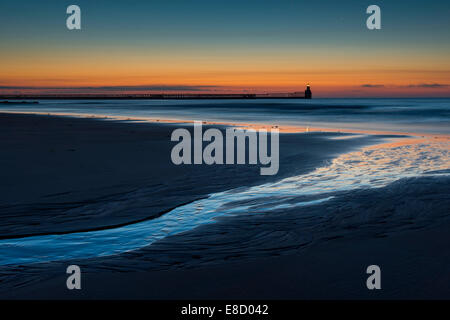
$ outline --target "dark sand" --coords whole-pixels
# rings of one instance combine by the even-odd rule
[[[138,298],[161,299],[249,299],[380,298],[450,298],[450,255],[448,250],[450,225],[446,215],[449,210],[449,180],[406,181],[380,190],[345,194],[330,203],[315,207],[318,213],[328,210],[345,214],[342,219],[331,219],[310,230],[312,241],[295,224],[304,209],[289,210],[250,221],[245,217],[226,220],[161,240],[146,248],[116,256],[88,260],[47,263],[21,267],[0,267],[0,298],[100,299],[105,298],[132,299]],[[280,135],[280,170],[277,176],[259,176],[259,166],[174,166],[170,160],[170,134],[174,127],[166,124],[130,123],[43,116],[0,114],[0,236],[4,238],[24,235],[89,230],[117,225],[154,217],[169,209],[205,196],[210,193],[242,186],[255,185],[310,171],[339,154],[381,140],[382,135],[339,140],[328,140],[329,133],[290,134]],[[71,216],[72,210],[90,205],[112,203],[142,188],[148,201],[135,203],[129,210],[86,210],[83,216]],[[83,271],[83,289],[77,292],[67,291],[65,268],[70,264],[79,264]],[[382,290],[375,292],[365,289],[365,268],[371,264],[379,264],[382,270]],[[431,210],[434,215],[431,223],[424,224],[418,217],[423,210]],[[405,212],[410,213],[405,228],[398,228],[398,219]],[[364,211],[366,220],[354,222],[351,218]],[[358,231],[341,233],[346,229]]]
[[[287,134],[280,137],[280,170],[276,176],[263,176],[259,175],[259,166],[239,165],[191,165],[177,166],[171,163],[170,152],[175,143],[170,141],[171,131],[184,125],[137,123],[36,115],[0,114],[0,177],[1,181],[0,188],[0,237],[4,237],[59,232],[66,232],[117,225],[152,217],[180,205],[203,197],[209,194],[242,186],[256,185],[312,170],[338,154],[365,144],[379,142],[380,138],[370,137],[336,141],[326,139],[336,133]],[[100,213],[84,211],[83,217],[67,215],[68,211],[84,205],[110,202],[142,188],[146,188],[146,198],[152,200],[120,211],[109,210]]]

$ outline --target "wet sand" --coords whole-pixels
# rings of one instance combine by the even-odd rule
[[[187,165],[177,166],[172,163],[170,157],[171,148],[175,145],[170,139],[171,132],[178,127],[192,128],[187,124],[132,123],[125,121],[106,121],[95,119],[0,113],[0,148],[2,152],[0,171],[2,183],[0,187],[0,213],[2,220],[0,227],[0,237],[5,237],[92,229],[112,226],[153,217],[182,204],[204,197],[211,193],[246,186],[256,185],[313,170],[338,154],[357,148],[362,145],[379,142],[385,137],[366,136],[348,140],[335,141],[327,138],[341,135],[332,133],[315,133],[292,135],[283,135],[280,139],[280,170],[276,176],[263,176],[259,174],[260,165]],[[70,211],[84,205],[110,202],[142,188],[146,188],[146,197],[152,201],[143,203],[141,208],[138,203],[128,210],[97,212],[90,214],[86,210],[82,217],[69,216]]]
[[[70,291],[65,288],[66,276],[65,272],[66,264],[59,264],[50,268],[42,265],[38,270],[44,275],[39,280],[29,276],[25,276],[32,282],[16,281],[21,286],[11,287],[6,283],[9,289],[2,292],[0,296],[5,299],[125,299],[184,300],[199,299],[203,300],[270,299],[330,299],[334,300],[345,299],[430,299],[437,300],[450,298],[450,255],[448,251],[450,224],[446,224],[428,230],[412,231],[385,238],[374,238],[361,241],[341,239],[312,247],[305,251],[274,257],[255,259],[243,259],[236,261],[223,261],[218,264],[188,268],[125,272],[119,272],[106,264],[102,271],[82,273],[82,290]],[[367,277],[366,267],[375,263],[381,267],[381,290],[368,290],[365,285]],[[15,269],[22,272],[27,270]]]
[[[268,235],[255,242],[254,228],[244,218],[201,227],[191,232],[164,239],[147,248],[111,257],[40,264],[20,267],[0,267],[0,298],[49,298],[64,299],[139,298],[160,299],[217,298],[222,299],[261,298],[381,298],[450,297],[449,287],[441,284],[450,279],[450,259],[445,249],[449,242],[447,221],[422,227],[413,219],[411,227],[402,233],[379,234],[379,229],[361,228],[361,234],[352,233],[352,237],[340,237],[325,230],[324,236],[330,238],[304,248],[294,239],[283,239],[289,244],[288,250],[280,244],[279,233],[302,232],[294,228],[299,213],[287,210],[283,217],[263,217],[254,223],[263,227]],[[36,234],[59,233],[106,228],[154,217],[182,204],[202,198],[211,193],[246,186],[256,185],[311,171],[338,155],[366,145],[382,142],[388,135],[361,136],[350,139],[328,139],[346,136],[341,133],[312,132],[280,135],[280,170],[277,176],[259,176],[259,166],[174,166],[170,160],[170,135],[176,124],[136,123],[38,115],[0,114],[1,181],[0,190],[0,236],[4,238]],[[416,209],[430,204],[430,193],[391,187],[378,194],[345,194],[334,205],[355,215],[365,210],[397,210],[399,202],[414,199]],[[448,208],[448,179],[438,183],[434,180],[420,183],[436,196],[432,210],[438,215],[444,215]],[[386,273],[386,284],[381,292],[370,292],[364,288],[367,264],[381,264]],[[65,266],[77,263],[85,271],[82,291],[73,293],[65,289]],[[125,210],[113,210],[114,202],[128,194],[143,189],[147,200]],[[86,210],[83,215],[70,215],[79,208],[89,208],[90,204],[111,204],[102,212]],[[330,210],[326,206],[317,206],[316,210]],[[384,221],[375,215],[375,223]],[[234,243],[222,245],[234,237]],[[259,254],[269,248],[271,254]],[[225,235],[222,228],[233,231]],[[395,196],[384,198],[389,192]],[[372,206],[365,205],[370,198]]]

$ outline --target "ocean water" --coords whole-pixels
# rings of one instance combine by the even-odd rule
[[[48,235],[0,240],[0,265],[23,265],[42,262],[110,256],[143,248],[161,239],[193,230],[198,227],[214,223],[223,218],[246,217],[268,215],[304,207],[312,208],[332,202],[343,194],[360,190],[374,190],[388,187],[401,180],[415,178],[450,178],[450,140],[431,138],[412,143],[366,147],[360,150],[340,155],[328,164],[309,173],[290,177],[280,181],[247,188],[240,188],[212,194],[206,198],[179,207],[155,219],[108,230],[85,232],[77,232],[61,235]],[[384,130],[404,132],[450,133],[450,99],[362,99],[358,100],[330,99],[316,99],[311,101],[298,100],[262,101],[161,101],[45,101],[37,105],[5,105],[0,108],[12,111],[101,115],[111,117],[189,119],[208,121],[254,122],[302,125],[342,128]],[[327,212],[310,216],[296,222],[301,230],[302,222],[306,231],[313,224],[314,229],[324,233],[345,227],[340,217],[324,218]],[[383,232],[393,232],[405,229],[405,222],[419,218],[408,216],[411,210],[405,209],[402,213],[389,216],[389,224],[383,225]],[[439,210],[424,213],[423,225],[427,225],[450,218],[450,208]],[[126,206],[146,198],[146,189],[129,194],[120,202],[120,206]],[[363,228],[367,221],[367,213],[362,211],[360,215],[344,218],[352,220],[354,229]],[[98,207],[81,207],[74,210],[105,210],[100,203]],[[375,225],[378,218],[386,219],[382,211],[371,217]],[[302,238],[308,243],[309,239],[306,233]],[[296,239],[296,244],[304,240]],[[347,234],[352,231],[342,230]]]
[[[36,112],[90,115],[113,117],[137,118],[141,119],[150,118],[188,120],[232,122],[237,123],[266,123],[282,125],[298,125],[304,127],[309,126],[340,129],[381,130],[404,132],[439,133],[450,134],[450,98],[428,99],[317,99],[305,100],[301,99],[243,100],[70,100],[38,100],[39,104],[0,104],[0,111]]]

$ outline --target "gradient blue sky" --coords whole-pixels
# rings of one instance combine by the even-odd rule
[[[450,72],[450,1],[333,1],[329,0],[309,1],[280,0],[274,1],[199,1],[193,0],[153,1],[20,1],[1,0],[0,7],[1,72],[0,77],[0,92],[6,88],[45,87],[152,86],[215,87],[223,91],[234,90],[273,91],[301,89],[307,81],[323,96],[337,96],[344,90],[350,95],[375,96],[449,96]],[[65,28],[66,9],[69,4],[78,4],[82,11],[82,31],[70,31]],[[365,27],[366,7],[372,4],[378,4],[382,10],[382,30],[370,31]]]

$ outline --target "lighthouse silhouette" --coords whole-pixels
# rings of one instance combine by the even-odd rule
[[[305,91],[305,99],[311,99],[312,97],[312,93],[310,89],[310,85],[308,83]]]

